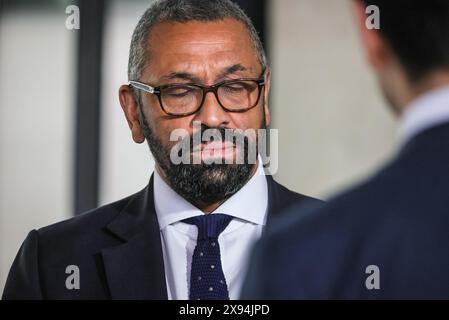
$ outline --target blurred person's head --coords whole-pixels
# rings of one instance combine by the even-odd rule
[[[404,0],[354,0],[355,8],[363,45],[369,62],[375,71],[384,95],[396,113],[402,113],[407,105],[418,96],[427,91],[449,84],[449,0],[420,0],[416,1]],[[365,23],[370,11],[366,12],[366,8],[373,5],[378,8],[380,15],[380,29],[368,29]]]
[[[229,164],[222,163],[174,164],[170,158],[171,149],[178,143],[170,140],[170,134],[177,129],[184,129],[193,142],[194,122],[201,121],[201,132],[207,129],[214,129],[223,135],[225,129],[242,130],[267,128],[270,118],[267,102],[270,80],[264,49],[252,22],[236,4],[229,0],[165,0],[155,2],[143,15],[134,31],[131,42],[128,70],[128,79],[159,89],[153,94],[126,84],[120,88],[120,102],[124,111],[135,143],[147,141],[156,162],[156,169],[162,177],[176,192],[201,209],[207,208],[230,197],[247,182],[255,171],[257,163]],[[222,153],[210,155],[206,143],[192,147],[192,155],[197,152],[203,157],[236,157],[236,145],[225,141],[220,145]],[[199,86],[212,86],[227,82],[214,92],[210,91],[205,94]],[[248,101],[239,103],[233,97],[241,96],[244,92]],[[254,79],[247,82],[227,83],[237,79]]]

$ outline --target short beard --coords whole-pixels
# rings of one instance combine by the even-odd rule
[[[217,203],[221,203],[225,201],[241,189],[249,180],[256,169],[257,163],[249,163],[248,158],[248,144],[246,137],[244,154],[245,161],[241,164],[235,164],[215,163],[207,164],[203,163],[199,164],[173,164],[170,160],[170,152],[169,148],[165,147],[160,139],[154,135],[153,131],[149,125],[141,109],[141,116],[143,132],[153,156],[165,175],[168,183],[172,189],[189,202],[199,208]],[[262,129],[266,128],[265,116],[262,125]],[[208,127],[202,126],[201,133]],[[222,133],[222,128],[217,130]],[[189,141],[193,141],[192,136]]]

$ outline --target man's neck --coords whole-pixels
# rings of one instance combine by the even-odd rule
[[[432,74],[432,75],[412,86],[409,92],[404,99],[404,101],[402,104],[402,115],[406,111],[413,101],[422,95],[426,93],[449,85],[449,72],[443,72],[439,71]]]

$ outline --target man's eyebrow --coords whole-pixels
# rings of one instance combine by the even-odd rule
[[[168,75],[163,77],[163,79],[171,80],[176,79],[188,80],[194,82],[199,82],[200,80],[198,77],[190,73],[186,72],[173,72]]]
[[[220,76],[223,77],[224,77],[231,74],[235,73],[239,71],[247,71],[248,69],[240,64],[237,64],[230,66],[223,69]]]
[[[172,80],[176,79],[187,80],[196,83],[200,83],[201,79],[193,74],[188,72],[174,72],[162,77],[162,79],[167,80]],[[223,78],[227,76],[228,75],[233,74],[239,71],[248,71],[248,68],[247,68],[240,64],[234,64],[234,65],[227,67],[223,68],[218,78]]]

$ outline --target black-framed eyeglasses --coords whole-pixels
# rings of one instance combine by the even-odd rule
[[[158,97],[161,108],[166,114],[174,116],[187,116],[195,113],[199,111],[203,105],[207,92],[213,92],[221,107],[228,112],[245,112],[257,106],[259,101],[262,89],[265,84],[265,72],[263,72],[260,78],[244,78],[232,80],[228,80],[209,86],[205,86],[197,84],[175,84],[153,87],[147,84],[137,81],[129,81],[128,85],[148,93],[154,94]]]

